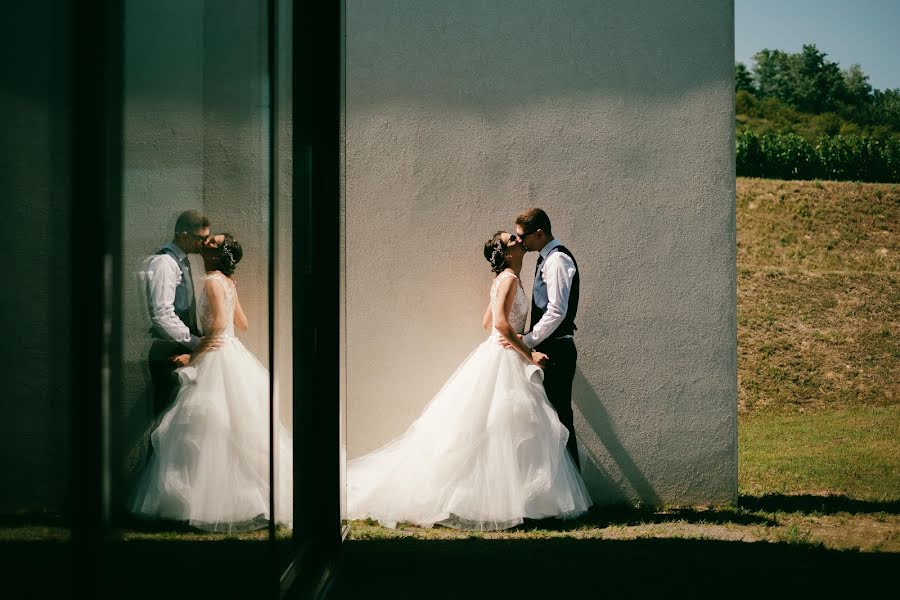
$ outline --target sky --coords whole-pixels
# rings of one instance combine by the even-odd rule
[[[764,48],[777,49],[792,53],[800,51],[804,44],[815,44],[818,50],[827,54],[826,60],[837,62],[842,70],[857,62],[869,77],[869,83],[876,89],[900,88],[900,0],[735,0],[735,59],[751,67],[753,54]]]

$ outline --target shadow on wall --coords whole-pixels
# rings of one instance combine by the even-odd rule
[[[162,241],[155,245],[151,244],[135,243],[128,253],[123,266],[123,344],[121,396],[117,419],[114,423],[116,444],[115,457],[123,476],[122,482],[124,499],[129,496],[146,461],[152,432],[158,424],[161,415],[154,415],[153,400],[153,389],[147,359],[152,340],[150,333],[151,321],[145,286],[139,271],[144,259],[163,244],[167,238],[161,236]],[[174,223],[175,217],[159,219],[159,223]]]
[[[123,379],[130,384],[120,410],[119,423],[120,430],[118,435],[121,442],[121,458],[125,474],[124,483],[126,493],[130,492],[147,458],[151,433],[158,423],[153,416],[152,386],[147,361],[126,361],[123,366]]]
[[[354,50],[348,57],[348,81],[352,85],[357,74],[380,73],[378,79],[366,79],[366,93],[353,98],[356,110],[407,99],[412,105],[477,108],[503,112],[520,110],[523,104],[544,97],[569,97],[595,93],[648,97],[680,96],[689,90],[731,79],[732,65],[726,61],[702,60],[696,50],[729,45],[733,12],[728,2],[708,1],[666,4],[648,0],[599,0],[592,2],[561,3],[530,3],[525,7],[496,3],[407,3],[402,10],[386,8],[384,3],[348,1],[347,45]],[[410,73],[429,73],[426,81]],[[401,55],[403,60],[384,60]],[[535,75],[523,79],[523,72]]]
[[[592,492],[592,499],[596,505],[606,505],[639,502],[644,505],[659,506],[661,501],[656,491],[626,450],[615,431],[611,418],[602,400],[588,382],[581,370],[577,369],[573,385],[573,402],[576,414],[576,424],[583,475],[587,486]],[[589,438],[583,434],[589,429],[590,437],[599,441],[600,445],[585,443]]]

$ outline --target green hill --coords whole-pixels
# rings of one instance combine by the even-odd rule
[[[900,399],[900,185],[794,181],[737,178],[738,287],[740,402],[741,411],[831,408],[865,405],[896,405]]]
[[[838,494],[844,497],[895,501],[900,495],[900,245],[900,185],[737,178],[739,434],[740,492],[745,495],[776,494]],[[873,540],[878,537],[870,531],[862,537]]]

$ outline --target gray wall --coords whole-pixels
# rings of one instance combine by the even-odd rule
[[[714,503],[737,500],[734,164],[733,160],[733,2],[722,0],[669,3],[615,0],[585,2],[347,1],[346,178],[346,320],[348,453],[351,458],[377,447],[404,430],[462,360],[487,335],[479,328],[492,278],[480,248],[494,230],[513,227],[514,216],[525,207],[540,206],[549,213],[557,236],[576,254],[582,277],[575,404],[586,479],[595,502]],[[522,271],[529,290],[535,257],[530,254]]]

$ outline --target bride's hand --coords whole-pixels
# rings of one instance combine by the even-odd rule
[[[187,353],[183,354],[177,355],[170,357],[170,362],[177,368],[184,367],[188,365],[191,357],[191,355]]]
[[[512,349],[513,345],[502,335],[498,337],[498,343],[503,347],[507,349]],[[520,340],[524,337],[520,334],[517,334]]]
[[[202,338],[200,343],[191,355],[196,356],[204,352],[217,349],[222,346],[222,337],[215,335],[207,335]]]
[[[549,363],[549,357],[545,354],[541,352],[537,351],[532,351],[532,362],[536,365],[543,368]]]

